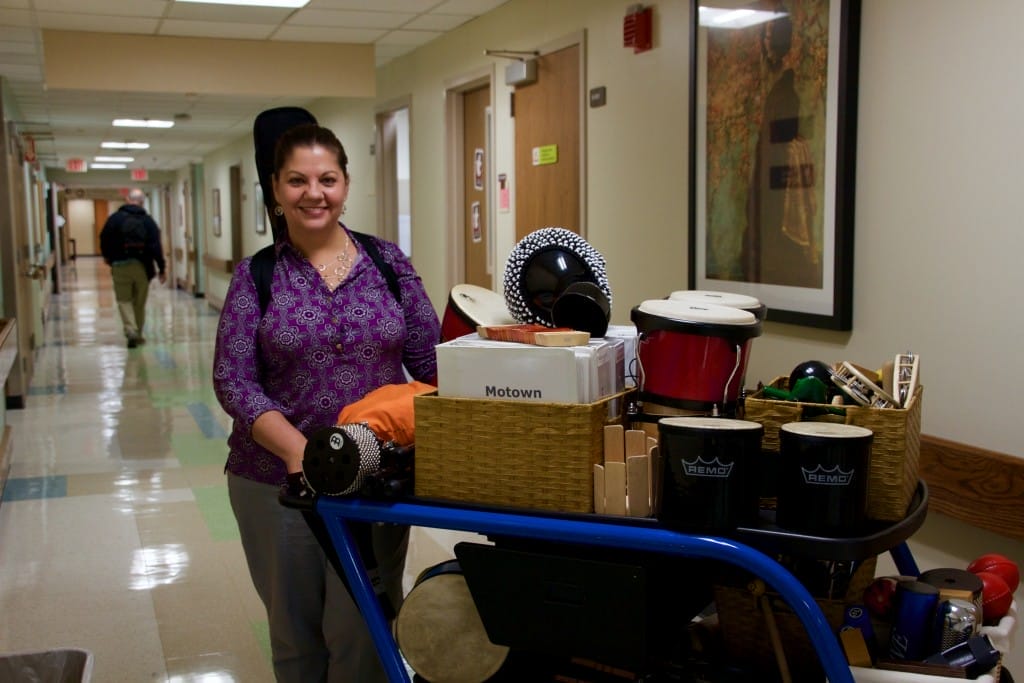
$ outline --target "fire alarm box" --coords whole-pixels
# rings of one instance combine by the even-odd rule
[[[623,27],[623,47],[632,47],[635,54],[652,49],[652,29],[653,7],[634,6],[624,18]]]

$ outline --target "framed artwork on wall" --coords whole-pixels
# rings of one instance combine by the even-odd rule
[[[219,189],[215,188],[212,191],[212,232],[215,237],[221,236],[221,221],[220,198],[220,193]]]
[[[767,0],[752,6],[739,0],[719,0],[693,10],[691,91],[689,288],[735,292],[757,297],[768,309],[768,320],[838,330],[851,330],[857,88],[860,0]]]

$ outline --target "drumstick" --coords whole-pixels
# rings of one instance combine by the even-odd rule
[[[516,324],[514,325],[494,325],[486,326],[482,325],[477,327],[478,335],[486,339],[509,342],[513,342],[552,347],[563,347],[585,345],[589,342],[590,336],[589,332],[579,331],[568,328],[551,328],[536,324]]]

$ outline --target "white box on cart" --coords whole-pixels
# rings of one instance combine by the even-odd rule
[[[546,347],[484,339],[473,333],[436,346],[438,369],[438,396],[561,403],[592,403],[623,389],[623,356],[621,339],[592,339],[586,346],[564,347]]]

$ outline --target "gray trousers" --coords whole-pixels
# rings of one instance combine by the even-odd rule
[[[386,683],[387,679],[367,628],[355,604],[311,531],[301,512],[281,505],[278,501],[279,487],[256,482],[228,473],[228,487],[230,502],[240,530],[241,540],[254,586],[267,609],[274,671],[278,683]],[[396,609],[401,604],[402,578],[408,541],[408,526],[374,524],[374,548],[380,571]]]
[[[130,339],[142,337],[145,323],[145,308],[148,295],[149,283],[143,263],[133,258],[124,262],[117,262],[111,266],[111,272],[114,291],[118,309],[120,313],[126,338]]]

